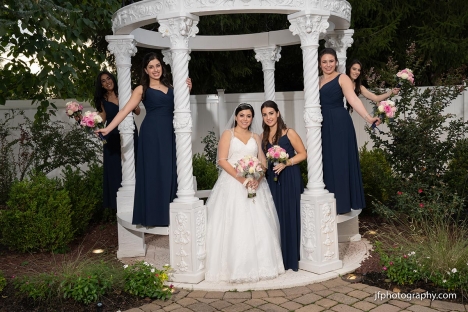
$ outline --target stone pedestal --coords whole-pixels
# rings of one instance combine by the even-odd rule
[[[169,234],[170,244],[170,260],[172,268],[175,270],[172,279],[175,282],[198,283],[205,279],[205,262],[206,254],[205,245],[207,212],[202,200],[190,203],[171,203],[170,208],[170,230]]]
[[[320,274],[342,268],[342,262],[339,258],[338,239],[337,229],[335,200],[333,194],[329,193],[324,195],[316,196],[302,195],[301,200],[301,244],[299,268],[308,271],[315,273]]]

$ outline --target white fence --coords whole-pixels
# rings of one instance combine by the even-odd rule
[[[237,94],[225,94],[221,89],[218,94],[204,95],[194,95],[190,97],[191,108],[193,121],[193,131],[192,135],[193,153],[202,153],[204,146],[201,142],[202,138],[206,136],[210,130],[214,131],[218,137],[236,106],[240,103],[245,102],[249,103],[254,107],[256,114],[256,118],[261,118],[260,107],[264,100],[264,93]],[[301,90],[294,92],[276,92],[276,100],[285,121],[288,126],[294,128],[305,142],[306,131],[303,118],[304,94]],[[33,119],[36,112],[36,105],[31,105],[31,101],[7,101],[5,106],[0,106],[0,118],[4,119],[4,114],[11,109],[21,109],[25,111],[25,115]],[[457,98],[446,111],[462,118],[466,121],[468,120],[468,91],[466,91]],[[356,132],[359,147],[368,142],[371,147],[372,143],[364,129],[365,125],[364,121],[357,113],[353,113],[352,116]],[[70,100],[54,100],[53,102],[59,109],[56,116],[52,116],[52,120],[59,120],[73,122],[65,113],[65,103]],[[141,103],[142,113],[138,116],[134,116],[138,128],[145,116],[145,109]],[[372,110],[372,103],[363,98],[362,99],[370,113]],[[88,103],[84,103],[84,111],[93,109]],[[15,120],[12,124],[20,122],[20,120]],[[385,130],[385,124],[381,127]]]

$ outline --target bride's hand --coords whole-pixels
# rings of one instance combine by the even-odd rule
[[[257,189],[259,185],[259,181],[257,180],[253,180],[249,182],[247,186],[248,186],[253,189],[255,190]]]

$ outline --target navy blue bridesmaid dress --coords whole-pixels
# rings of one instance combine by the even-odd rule
[[[323,85],[320,91],[320,102],[323,116],[322,131],[323,178],[327,190],[335,195],[336,203],[336,209],[338,214],[348,213],[353,209],[360,209],[365,208],[365,203],[363,186],[355,130],[352,120],[347,110],[343,104],[344,95],[339,82],[339,74],[334,79]]]
[[[176,198],[177,184],[176,157],[175,138],[173,123],[174,99],[173,89],[169,88],[167,93],[151,88],[147,88],[143,102],[146,110],[146,115],[141,125],[140,130],[138,157],[136,169],[136,179],[133,218],[132,223],[138,225],[152,227],[156,226],[165,227],[169,225],[169,204]]]
[[[280,233],[282,254],[284,266],[286,270],[291,269],[295,271],[299,270],[300,250],[300,228],[301,224],[300,211],[300,203],[301,195],[304,190],[299,166],[295,165],[286,167],[278,176],[277,181],[274,181],[275,174],[273,170],[274,164],[268,163],[267,179],[276,208],[280,225]],[[291,159],[296,153],[286,133],[278,140],[278,145],[285,149]],[[265,153],[272,146],[269,142],[266,147]]]
[[[106,208],[117,209],[117,204],[116,199],[118,190],[121,186],[122,176],[121,155],[120,134],[118,129],[116,126],[105,138],[107,143],[103,145],[103,207]],[[117,104],[103,100],[102,102],[106,115],[106,125],[110,124],[119,111],[119,107]],[[134,139],[134,148],[136,153],[138,145],[138,131],[135,124]]]

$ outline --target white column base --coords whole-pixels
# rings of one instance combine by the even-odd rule
[[[336,202],[333,194],[329,193],[328,194],[311,196],[312,195],[301,195],[301,244],[299,268],[317,274],[321,274],[339,269],[343,266],[342,262],[339,258],[338,240],[336,216]]]
[[[144,233],[140,231],[136,231],[125,227],[125,225],[121,216],[128,215],[132,215],[134,202],[134,185],[133,188],[125,188],[121,187],[117,193],[117,209],[118,231],[118,237],[119,247],[117,253],[117,258],[145,256],[146,252],[146,247],[144,239]]]
[[[204,280],[205,276],[205,265],[206,253],[205,246],[206,228],[207,212],[202,200],[195,201],[197,202],[187,203],[175,202],[170,204],[170,217],[169,238],[170,258],[171,266],[174,270],[172,277],[172,282],[198,283]]]
[[[338,242],[361,241],[361,236],[359,233],[359,221],[358,216],[362,210],[352,210],[351,212],[343,215],[339,215],[337,218],[338,226]]]

